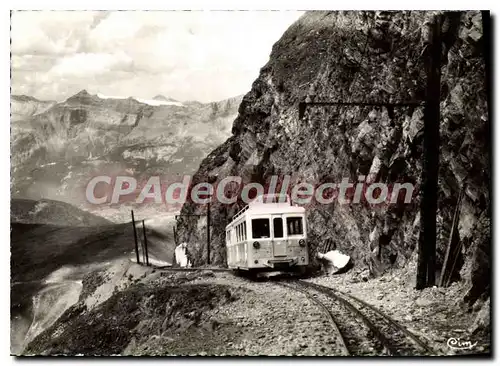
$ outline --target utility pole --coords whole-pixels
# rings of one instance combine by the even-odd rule
[[[146,265],[149,266],[148,248],[147,237],[145,225],[145,221],[143,219],[142,221],[143,233],[144,241],[145,257]]]
[[[440,33],[441,17],[437,16],[430,25],[428,45],[427,77],[426,97],[424,111],[424,131],[422,171],[421,203],[420,208],[421,222],[418,246],[418,258],[416,288],[421,289],[434,286],[435,282],[436,252],[436,221],[439,165],[440,115],[440,77],[441,55],[441,38]]]
[[[132,222],[133,226],[134,238],[135,247],[136,257],[137,263],[140,264],[139,253],[138,245],[138,241],[136,229],[134,214],[133,210],[131,210]]]
[[[210,202],[208,202],[207,205],[207,264],[210,264],[210,223],[211,218],[210,215]]]

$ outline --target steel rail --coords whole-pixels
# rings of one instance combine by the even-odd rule
[[[362,314],[359,309],[358,309],[348,301],[341,296],[343,296],[358,303],[376,313],[387,321],[392,326],[402,332],[415,344],[421,349],[431,354],[435,354],[434,350],[406,328],[400,324],[394,319],[374,306],[354,296],[333,288],[308,282],[303,280],[297,280],[302,284],[308,287],[314,288],[337,299],[351,308],[362,316],[362,318],[366,318],[366,315]],[[397,349],[391,346],[392,351],[397,353]]]

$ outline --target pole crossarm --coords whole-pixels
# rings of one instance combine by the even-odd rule
[[[183,214],[181,215],[175,215],[175,217],[176,221],[178,217],[185,217],[183,216],[192,217],[197,217],[206,216],[206,214]]]

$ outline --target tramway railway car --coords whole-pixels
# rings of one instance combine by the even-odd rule
[[[307,241],[307,231],[305,215],[305,209],[291,204],[290,198],[286,195],[273,194],[275,195],[263,195],[258,197],[237,213],[226,227],[226,246],[228,267],[237,270],[257,271],[276,270],[302,270],[309,264]]]

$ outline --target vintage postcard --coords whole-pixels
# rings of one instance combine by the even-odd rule
[[[491,279],[492,145],[492,52],[490,11],[11,11],[10,179],[11,273],[11,355],[156,356],[491,356],[490,307]]]

